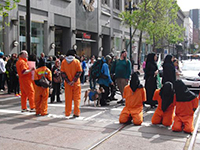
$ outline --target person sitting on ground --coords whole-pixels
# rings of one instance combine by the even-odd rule
[[[122,111],[120,115],[119,122],[122,123],[127,123],[133,120],[134,125],[141,125],[141,124],[143,121],[143,102],[146,101],[146,93],[145,89],[140,83],[140,81],[138,77],[138,72],[134,72],[131,77],[130,85],[125,86],[124,90],[123,97],[125,100],[125,106]]]
[[[199,100],[195,94],[189,90],[182,80],[177,80],[176,82],[175,80],[174,86],[176,97],[176,106],[174,123],[172,127],[172,130],[177,132],[181,132],[182,130],[187,133],[189,133],[193,132],[194,129],[193,124],[193,119],[194,113],[198,105]]]
[[[172,124],[174,117],[175,98],[175,96],[173,88],[173,84],[170,82],[166,82],[161,89],[157,89],[154,94],[153,99],[154,100],[158,101],[158,106],[152,118],[152,124],[163,124],[165,126],[170,126]]]

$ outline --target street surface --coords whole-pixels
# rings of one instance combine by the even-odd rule
[[[141,126],[135,126],[132,124],[124,125],[119,123],[118,121],[120,113],[124,106],[122,106],[115,101],[111,101],[109,106],[103,107],[95,107],[91,101],[89,106],[87,101],[85,107],[83,104],[83,99],[84,93],[89,87],[88,82],[82,86],[81,101],[81,114],[79,118],[75,118],[71,117],[65,117],[64,113],[65,109],[65,103],[58,103],[48,104],[48,109],[49,115],[37,117],[31,112],[21,113],[20,98],[12,97],[0,98],[0,150],[37,150],[60,150],[65,149],[74,150],[91,149],[102,150],[106,149],[115,150],[122,150],[130,149],[134,150],[138,149],[145,150],[182,150],[188,147],[190,143],[191,135],[181,132],[180,133],[172,132],[170,127],[165,127],[161,125],[156,126],[151,124],[151,118],[155,109],[150,109],[147,104],[144,110],[144,121]],[[195,150],[200,150],[200,127],[198,131],[195,144]],[[116,98],[121,100],[121,96],[117,94]],[[142,75],[140,78],[142,84],[144,83]],[[61,95],[61,100],[64,101],[64,94]],[[194,117],[198,116],[197,112]]]

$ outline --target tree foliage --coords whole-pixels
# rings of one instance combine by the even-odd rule
[[[5,0],[1,2],[0,3],[0,16],[4,17],[7,16],[9,11],[11,11],[11,10],[16,8],[17,3],[21,2],[19,1],[21,0]]]
[[[143,34],[145,39],[146,39],[146,43],[152,44],[154,49],[157,48],[161,48],[165,46],[162,42],[169,44],[174,44],[178,42],[182,42],[183,40],[184,28],[178,25],[177,21],[178,13],[180,9],[176,1],[172,0],[143,0],[143,2],[138,5],[139,9],[135,11],[133,11],[132,15],[129,11],[125,11],[120,14],[120,16],[123,20],[123,24],[126,25],[130,26],[134,28],[133,35],[133,37],[136,32],[136,30],[138,30],[142,31],[147,34]]]

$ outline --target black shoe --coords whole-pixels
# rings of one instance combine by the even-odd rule
[[[74,113],[73,118],[78,118],[79,116],[80,115],[75,115]]]
[[[106,104],[101,104],[101,106],[109,106],[111,104],[108,103],[104,103]]]
[[[120,101],[117,101],[117,104],[121,104],[125,103],[125,100],[121,99]]]
[[[114,101],[116,101],[119,100],[113,97],[112,100]]]
[[[60,100],[58,101],[56,102],[58,103],[62,103],[62,101]]]

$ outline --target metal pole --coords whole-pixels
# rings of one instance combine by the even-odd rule
[[[130,25],[130,61],[132,61],[132,29]],[[132,0],[129,0],[129,8],[130,14],[132,14],[131,1]]]
[[[31,49],[31,26],[30,13],[30,9],[31,11],[30,6],[30,0],[26,0],[26,49],[29,54],[32,54]]]

